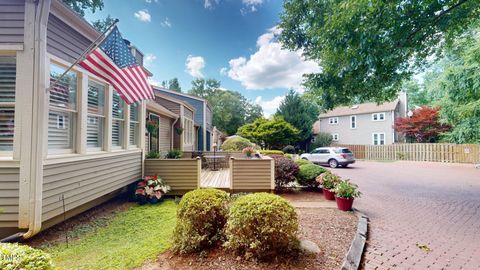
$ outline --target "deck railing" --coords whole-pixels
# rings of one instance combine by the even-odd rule
[[[146,159],[144,165],[144,175],[159,175],[173,190],[169,193],[175,195],[182,194],[200,187],[201,169],[201,158],[195,158],[193,159],[190,158],[186,159]]]
[[[238,158],[231,157],[230,162],[230,170],[231,188],[234,192],[249,191],[270,191],[275,188],[274,175],[274,161],[271,157],[265,156],[260,159]]]

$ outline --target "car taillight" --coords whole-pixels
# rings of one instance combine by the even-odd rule
[[[344,159],[348,158],[347,157],[347,156],[348,155],[344,154],[339,155]]]

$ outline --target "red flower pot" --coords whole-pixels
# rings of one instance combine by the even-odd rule
[[[327,189],[322,189],[323,195],[324,193],[324,198],[327,200],[335,200],[335,192],[333,192]]]
[[[353,204],[354,198],[347,198],[335,197],[338,209],[344,211],[350,211],[352,210],[352,206]]]

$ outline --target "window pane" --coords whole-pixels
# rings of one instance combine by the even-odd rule
[[[58,83],[57,80],[65,70],[55,65],[51,65],[50,82],[51,87],[50,92],[50,105],[56,106],[62,108],[66,108],[74,110],[76,109],[77,78],[76,73],[72,72],[67,73]]]
[[[123,136],[123,125],[124,125],[123,121],[116,120],[112,120],[112,146],[122,146]]]
[[[49,115],[48,128],[48,149],[73,149],[73,139],[74,127],[72,119],[73,119],[73,113],[69,112],[62,112],[50,111]]]
[[[87,119],[87,147],[92,148],[101,148],[103,145],[103,134],[104,120],[102,117],[88,116]]]
[[[15,102],[15,93],[16,71],[16,58],[11,56],[0,56],[0,102]]]
[[[132,122],[130,123],[129,140],[129,144],[132,145],[137,145],[138,141],[138,137],[139,125],[140,124]]]
[[[133,104],[130,104],[130,120],[135,121],[139,121],[139,105],[135,103],[136,104],[131,103]]]
[[[113,118],[117,118],[122,119],[124,118],[124,101],[121,99],[119,94],[115,91],[113,92],[112,113]]]
[[[13,151],[14,131],[14,109],[10,107],[0,107],[0,151]]]
[[[97,83],[92,81],[89,81],[88,90],[88,113],[96,114],[100,115],[104,115],[105,94],[105,90],[103,85]]]

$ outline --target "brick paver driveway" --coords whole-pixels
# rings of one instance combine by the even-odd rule
[[[411,162],[373,162],[359,161],[350,168],[333,170],[338,174],[351,179],[358,184],[363,194],[362,198],[356,200],[354,206],[369,215],[370,220],[369,236],[363,263],[365,269],[480,269],[480,169],[475,169],[473,165]],[[420,249],[417,244],[426,246],[432,250],[430,252]]]

